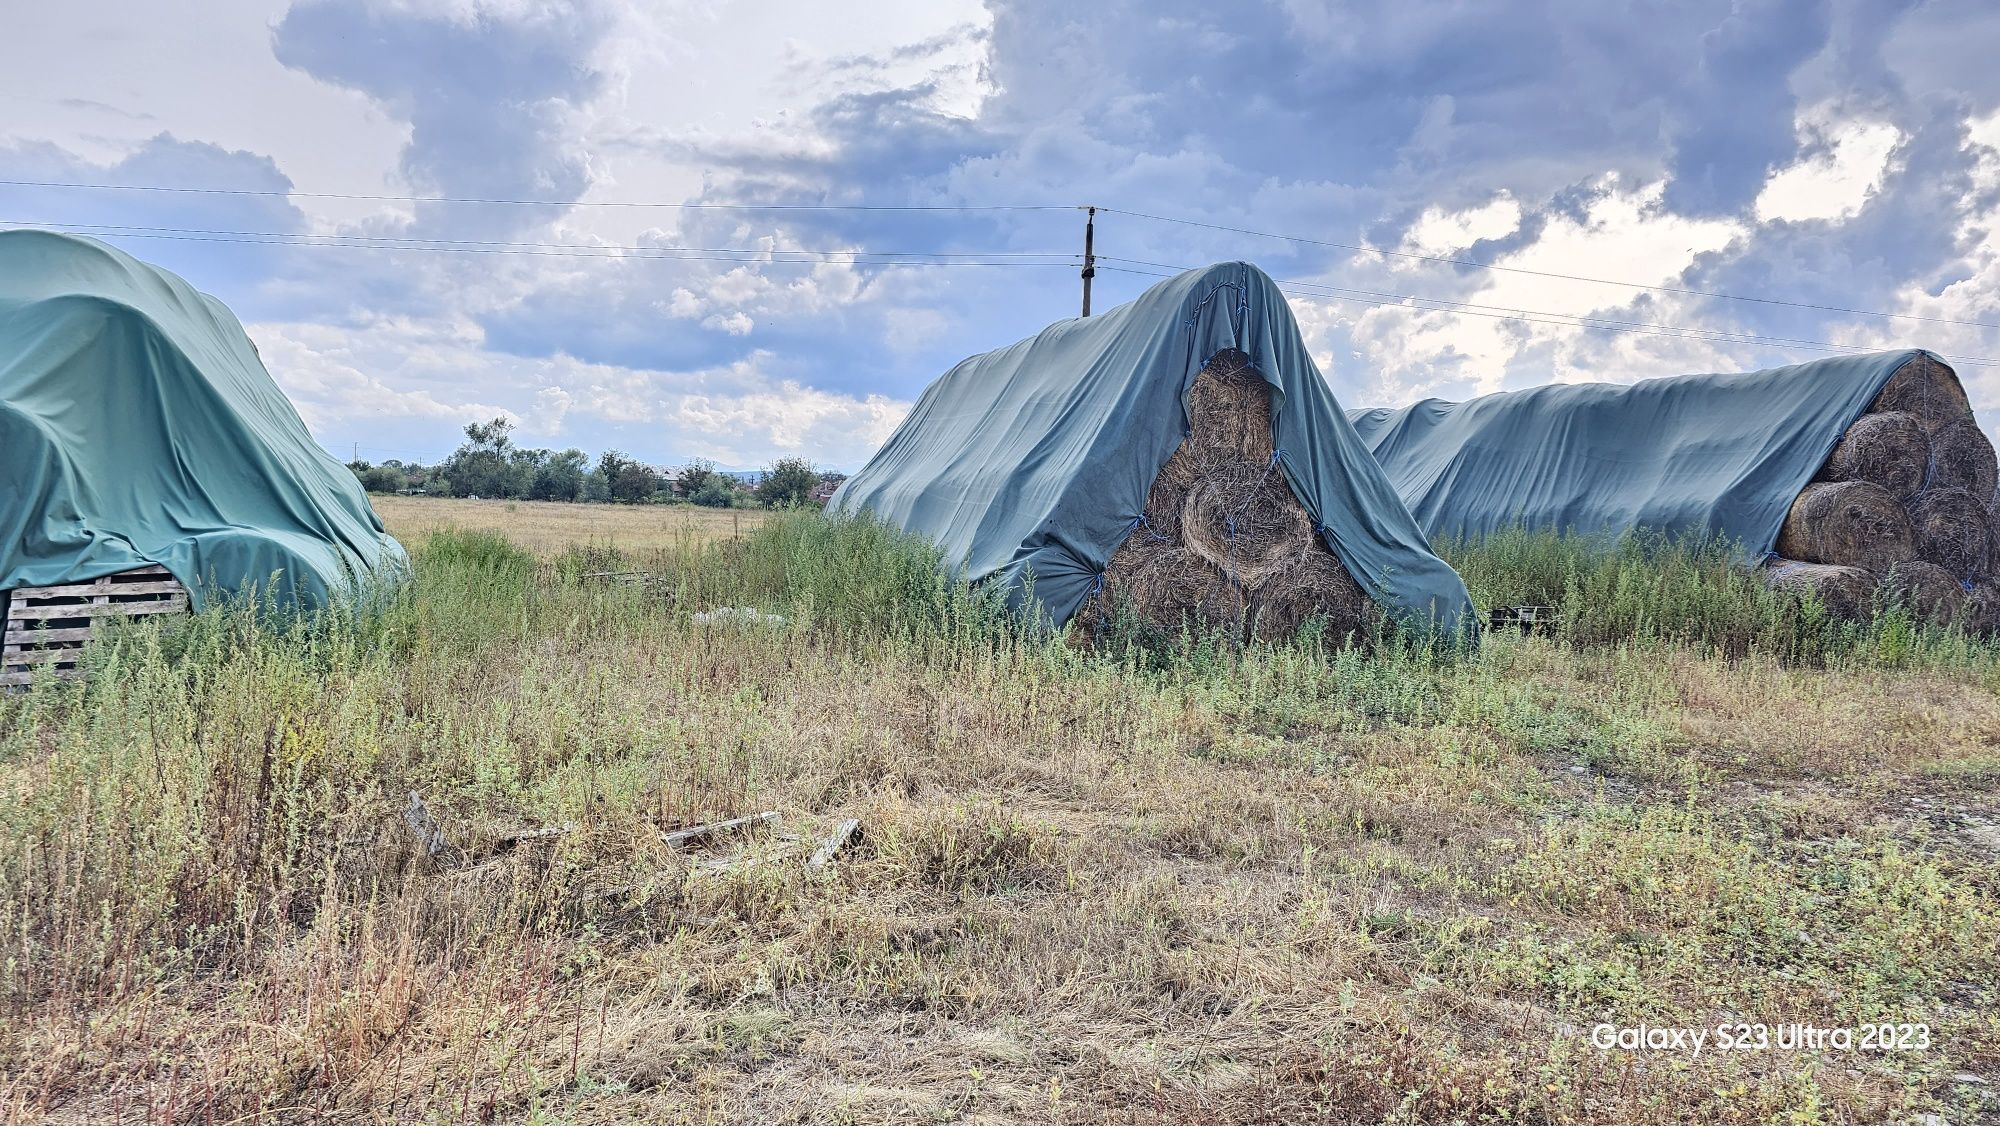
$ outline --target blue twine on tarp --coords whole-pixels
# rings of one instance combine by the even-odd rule
[[[1104,589],[1105,583],[1105,574],[1101,571],[1096,573],[1084,596],[1086,600],[1094,597]]]

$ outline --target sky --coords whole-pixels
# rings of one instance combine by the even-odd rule
[[[2000,268],[2000,7],[1987,1],[1583,0],[1342,3],[1164,0],[871,0],[865,7],[782,0],[220,0],[198,5],[105,0],[10,13],[10,65],[0,72],[0,179],[61,187],[0,184],[0,223],[92,232],[229,303],[318,439],[344,458],[437,460],[458,444],[463,424],[506,414],[524,443],[752,469],[784,456],[851,471],[889,435],[926,384],[961,358],[1013,342],[1077,311],[1084,204],[1098,206],[1096,308],[1125,301],[1173,270],[1241,258],[1283,280],[1321,371],[1345,407],[1386,406],[1550,383],[1762,368],[1858,348],[1930,347],[1956,364],[1990,435],[2000,418]]]

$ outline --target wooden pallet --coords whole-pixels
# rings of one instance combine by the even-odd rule
[[[1552,633],[1556,627],[1558,615],[1555,607],[1531,605],[1495,608],[1489,610],[1487,629],[1494,631],[1511,628],[1534,633]]]
[[[78,583],[41,587],[21,587],[0,593],[5,605],[5,633],[0,635],[0,686],[27,685],[42,668],[51,666],[56,677],[78,676],[77,660],[84,645],[107,620],[187,611],[189,605],[186,590],[163,567],[149,566]]]

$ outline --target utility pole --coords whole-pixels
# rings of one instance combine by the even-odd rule
[[[358,462],[358,442],[356,442],[353,447],[353,451],[351,461]]]
[[[1083,265],[1081,272],[1082,286],[1082,316],[1086,318],[1091,315],[1091,294],[1092,282],[1095,272],[1094,239],[1094,218],[1097,208],[1090,205],[1087,209]]]

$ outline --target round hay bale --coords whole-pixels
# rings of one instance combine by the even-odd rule
[[[1846,620],[1864,620],[1870,616],[1873,597],[1879,581],[1874,574],[1861,568],[1815,564],[1786,559],[1774,559],[1765,566],[1765,581],[1772,589],[1784,591],[1800,596],[1813,595],[1834,617]]]
[[[1992,570],[1993,534],[1986,507],[1971,493],[1959,487],[1927,490],[1910,508],[1918,558],[1941,566],[1959,578],[1969,579],[1983,577]]]
[[[1931,468],[1927,488],[1962,488],[1979,498],[1991,496],[2000,482],[2000,460],[1996,460],[1995,448],[1970,416],[1936,430],[1931,440]]]
[[[1908,514],[1890,491],[1870,482],[1809,483],[1795,500],[1783,524],[1775,548],[1779,555],[1804,562],[1857,567],[1880,573],[1897,563],[1915,558],[1914,536]]]
[[[1231,631],[1240,630],[1246,607],[1243,589],[1195,553],[1177,545],[1161,545],[1136,552],[1129,570],[1115,576],[1107,569],[1106,593],[1119,593],[1136,614],[1165,630],[1178,631],[1184,624],[1196,628],[1217,628]]]
[[[1307,514],[1276,467],[1240,463],[1225,466],[1199,479],[1189,490],[1182,512],[1181,537],[1190,549],[1246,586],[1254,586],[1312,545],[1313,531]]]
[[[1958,618],[1964,607],[1966,592],[1957,577],[1938,565],[1922,561],[1908,561],[1895,564],[1882,579],[1883,589],[1894,602],[1908,609],[1920,619],[1939,626],[1949,625]]]
[[[1180,540],[1182,513],[1188,492],[1198,480],[1216,471],[1223,464],[1191,439],[1183,442],[1162,468],[1150,490],[1144,512],[1146,525],[1158,538],[1176,541]]]
[[[2000,578],[1990,577],[1974,583],[1972,589],[1965,595],[1964,620],[1969,631],[1982,636],[1992,637],[2000,634]]]
[[[1325,620],[1328,640],[1345,646],[1365,639],[1380,616],[1380,609],[1330,551],[1316,548],[1303,553],[1267,579],[1251,598],[1250,611],[1253,634],[1261,641],[1279,641],[1295,637],[1305,622],[1316,617]]]
[[[1188,441],[1209,456],[1248,461],[1260,465],[1270,461],[1274,449],[1269,386],[1245,354],[1232,349],[1218,354],[1197,376],[1187,395],[1191,432]]]
[[[1907,501],[1924,487],[1931,459],[1931,444],[1916,415],[1907,412],[1889,412],[1864,415],[1850,426],[1828,457],[1817,479],[1830,482],[1865,481],[1880,485],[1899,500]]]
[[[1905,363],[1893,373],[1869,408],[1870,412],[1908,412],[1916,416],[1927,432],[1931,433],[1968,415],[1971,410],[1969,401],[1955,373],[1949,366],[1927,356],[1920,355]]]

